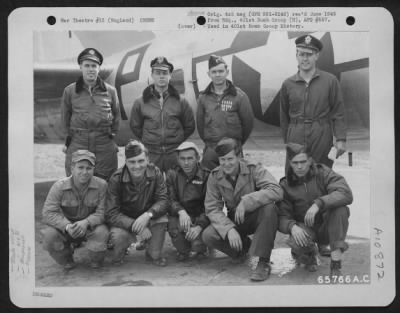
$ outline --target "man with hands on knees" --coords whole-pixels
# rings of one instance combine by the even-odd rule
[[[146,261],[151,262],[155,265],[160,266],[167,266],[167,261],[162,255],[162,250],[165,238],[166,228],[168,220],[166,215],[169,204],[166,186],[163,175],[158,167],[148,161],[148,151],[143,144],[135,140],[128,142],[125,148],[125,165],[117,170],[111,177],[109,183],[108,188],[106,212],[106,220],[110,227],[110,240],[114,250],[113,263],[118,264],[123,263],[127,248],[135,241],[137,236],[146,241]]]
[[[177,159],[179,166],[169,170],[167,173],[167,185],[170,202],[170,212],[168,226],[168,230],[173,244],[177,250],[177,261],[184,261],[188,259],[192,250],[198,258],[206,255],[207,248],[201,238],[201,233],[209,224],[209,219],[206,217],[204,209],[204,202],[206,191],[207,181],[210,171],[200,164],[200,152],[197,146],[191,142],[184,142],[176,148]]]
[[[261,281],[268,279],[271,270],[270,263],[270,258],[278,225],[278,214],[275,202],[282,200],[282,191],[279,185],[272,175],[260,164],[252,164],[240,158],[240,143],[231,138],[224,138],[217,143],[215,151],[218,155],[220,166],[212,170],[208,180],[205,204],[205,212],[211,223],[203,232],[202,237],[207,246],[221,251],[230,256],[234,263],[240,263],[246,260],[247,252],[252,256],[259,258],[256,268],[251,273],[250,280]],[[227,209],[227,216],[223,211],[225,205]],[[248,236],[254,233],[252,242]]]
[[[341,261],[343,252],[349,248],[345,240],[348,228],[349,210],[347,206],[352,203],[353,198],[351,190],[344,178],[325,165],[315,163],[306,147],[295,143],[288,143],[287,148],[287,154],[290,164],[285,177],[281,179],[280,184],[285,193],[279,209],[279,230],[286,234],[290,234],[288,244],[292,249],[292,255],[299,263],[303,263],[308,271],[317,271],[317,249],[316,244],[330,245],[331,253],[330,276],[341,276]]]
[[[104,259],[109,233],[107,228],[104,224],[104,220],[105,200],[107,188],[107,183],[102,179],[94,176],[95,159],[95,155],[87,150],[78,150],[72,153],[71,162],[71,176],[62,179],[56,182],[51,188],[44,204],[42,214],[46,227],[41,231],[43,236],[44,247],[55,261],[61,265],[63,265],[65,270],[70,270],[76,265],[73,259],[74,247],[79,246],[82,242],[86,241],[85,247],[88,249],[92,268],[96,268],[101,267]]]

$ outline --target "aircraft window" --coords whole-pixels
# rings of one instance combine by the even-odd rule
[[[180,94],[185,94],[184,73],[182,69],[177,69],[173,71],[171,77],[171,84],[177,89]]]
[[[138,53],[133,55],[132,55],[128,57],[124,66],[123,69],[122,73],[123,75],[127,73],[133,72],[135,68],[136,64],[137,61],[140,54]]]

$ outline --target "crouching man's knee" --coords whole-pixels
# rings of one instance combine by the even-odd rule
[[[215,228],[211,225],[208,226],[208,227],[204,229],[201,236],[203,243],[212,248],[214,247],[215,242],[219,241],[222,239],[217,232]]]
[[[87,248],[92,251],[95,252],[101,252],[106,251],[110,232],[109,231],[106,225],[102,224],[95,227],[93,231],[88,235]]]
[[[65,241],[66,241],[60,231],[59,231],[55,228],[50,226],[46,226],[45,228],[41,230],[41,232],[43,240],[43,248],[47,251],[60,251],[64,250],[65,246]]]

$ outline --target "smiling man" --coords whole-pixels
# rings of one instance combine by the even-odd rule
[[[280,122],[284,143],[290,142],[302,144],[307,146],[312,157],[316,162],[324,164],[329,167],[332,167],[333,161],[327,157],[333,145],[337,148],[336,158],[343,154],[346,150],[346,135],[345,112],[340,85],[338,80],[333,74],[317,69],[317,62],[323,46],[320,40],[310,35],[304,35],[296,39],[296,56],[298,64],[298,72],[293,76],[285,80],[280,91]],[[286,159],[286,168],[289,166],[288,159]]]
[[[240,143],[230,137],[219,141],[216,147],[216,152],[219,158],[220,166],[212,170],[208,180],[205,204],[205,212],[211,223],[203,232],[203,241],[211,248],[219,250],[230,256],[234,263],[245,262],[248,253],[254,257],[258,257],[258,262],[256,268],[252,270],[250,280],[261,281],[268,279],[271,271],[270,258],[278,225],[278,217],[275,202],[282,200],[282,190],[272,175],[260,164],[253,164],[240,159]],[[227,216],[223,211],[225,205],[227,209]],[[247,236],[253,234],[252,242]]]
[[[175,167],[177,163],[175,152],[175,148],[188,138],[195,131],[195,123],[192,109],[185,98],[183,98],[170,82],[174,66],[164,57],[157,57],[151,61],[151,75],[153,83],[144,90],[142,96],[134,101],[130,118],[130,127],[136,138],[145,144],[149,151],[149,160],[157,166],[161,171],[165,172],[169,169]]]
[[[169,205],[166,186],[163,175],[160,170],[153,164],[149,163],[148,155],[148,151],[143,144],[137,141],[129,141],[125,148],[125,165],[114,173],[110,179],[108,187],[106,215],[107,224],[111,227],[110,231],[111,235],[111,243],[114,248],[114,253],[113,262],[117,264],[121,264],[125,256],[126,250],[131,244],[137,240],[137,236],[146,241],[146,260],[158,266],[167,266],[167,261],[162,255],[162,250],[165,238],[166,229],[168,220],[166,215]]]
[[[350,215],[348,206],[353,200],[352,192],[345,179],[323,164],[316,164],[305,146],[294,143],[287,143],[287,154],[290,166],[287,170],[286,177],[281,180],[280,184],[284,191],[283,201],[279,205],[280,224],[278,229],[285,234],[291,234],[287,244],[292,248],[292,256],[300,263],[304,263],[307,270],[312,272],[317,270],[317,252],[316,243],[324,245],[330,244],[331,251],[331,276],[341,276],[341,262],[343,252],[347,250],[348,246],[345,240],[349,224],[348,220]]]
[[[209,171],[200,165],[200,153],[198,148],[193,142],[183,142],[176,150],[178,162],[179,166],[167,172],[167,185],[170,201],[170,210],[168,230],[173,244],[177,250],[177,261],[184,261],[188,259],[191,251],[197,256],[205,256],[207,248],[201,238],[201,233],[210,223],[205,214],[204,207],[204,202]]]
[[[248,96],[239,88],[233,85],[231,81],[227,79],[229,72],[226,62],[219,56],[211,55],[208,64],[209,70],[208,75],[212,81],[205,90],[201,92],[198,98],[198,104],[196,120],[199,135],[206,145],[203,152],[202,164],[210,170],[218,166],[218,157],[215,151],[215,146],[222,138],[227,137],[236,139],[241,146],[245,144],[250,135],[253,128],[254,117],[251,105]]]
[[[67,270],[72,269],[75,265],[73,258],[74,247],[79,246],[83,241],[87,241],[85,247],[88,249],[92,267],[97,268],[101,266],[104,259],[109,233],[107,228],[104,224],[105,199],[107,188],[107,184],[103,179],[93,176],[95,164],[95,155],[87,150],[78,150],[72,154],[71,176],[60,180],[54,184],[50,190],[43,207],[42,213],[44,222],[46,226],[42,231],[44,247],[55,261],[63,266]]]
[[[100,67],[103,61],[103,57],[100,52],[93,48],[87,48],[80,53],[77,60],[82,74],[77,81],[71,84],[64,89],[62,100],[62,122],[66,131],[66,141],[63,150],[66,154],[65,167],[67,176],[71,174],[70,168],[72,153],[79,149],[85,149],[90,151],[96,155],[96,165],[93,174],[107,180],[118,167],[117,156],[118,148],[113,139],[118,131],[120,119],[119,104],[116,89],[105,82],[99,77]]]

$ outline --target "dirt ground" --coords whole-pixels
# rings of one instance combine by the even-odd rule
[[[329,275],[329,257],[319,257],[320,265],[315,273],[309,273],[301,266],[296,266],[290,254],[290,250],[285,243],[287,236],[280,233],[277,234],[275,245],[271,258],[272,262],[272,274],[266,282],[254,283],[249,280],[248,276],[250,268],[255,265],[256,259],[249,259],[246,264],[236,265],[230,264],[230,258],[223,254],[218,252],[213,256],[203,260],[192,259],[184,263],[178,263],[175,259],[175,251],[167,234],[164,249],[164,255],[168,258],[169,264],[164,268],[159,268],[145,262],[144,252],[131,248],[122,266],[111,265],[111,251],[107,252],[104,268],[93,270],[87,264],[87,251],[84,246],[75,251],[74,258],[80,265],[67,273],[43,250],[41,243],[40,230],[43,226],[41,222],[41,210],[49,189],[56,179],[64,176],[64,159],[61,149],[62,145],[35,144],[34,148],[35,158],[34,162],[35,170],[35,274],[37,287],[54,286],[205,286],[255,285],[278,285],[319,284],[325,275]],[[368,283],[370,269],[369,210],[365,210],[365,205],[369,205],[363,196],[369,187],[369,145],[367,140],[353,140],[348,145],[353,153],[353,166],[349,168],[347,156],[339,159],[335,164],[334,168],[345,176],[352,188],[356,200],[351,207],[352,215],[350,221],[348,241],[350,248],[344,255],[342,272],[353,280],[358,280],[362,283]],[[244,150],[247,158],[264,164],[277,179],[283,176],[283,169],[282,165],[285,155],[283,145],[278,143],[271,144],[271,149],[267,151],[258,149],[257,139],[253,139],[252,143]],[[119,149],[119,165],[124,163],[123,148]]]

